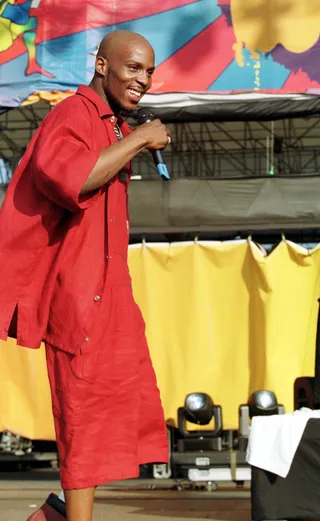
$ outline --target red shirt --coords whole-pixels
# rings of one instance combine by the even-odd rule
[[[89,87],[81,86],[76,94],[63,101],[50,111],[33,137],[10,183],[0,214],[0,338],[6,341],[13,313],[17,308],[17,344],[37,349],[43,339],[74,354],[78,351],[82,343],[87,341],[94,322],[99,314],[99,307],[106,285],[130,285],[131,281],[127,264],[127,253],[129,233],[127,186],[130,179],[131,165],[109,183],[94,193],[79,196],[80,191],[97,160],[102,149],[118,141],[113,126],[118,122],[124,136],[131,132],[128,126],[121,118],[116,118],[107,104]]]

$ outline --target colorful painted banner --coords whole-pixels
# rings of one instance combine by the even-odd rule
[[[152,93],[174,92],[209,91],[221,94],[233,92],[310,93],[320,94],[320,43],[319,38],[320,16],[320,5],[318,1],[294,0],[273,0],[271,8],[271,0],[114,0],[110,2],[106,0],[0,0],[0,107],[12,107],[42,99],[55,103],[75,90],[79,84],[89,82],[93,73],[95,56],[99,42],[109,32],[116,29],[129,29],[144,35],[155,48],[157,68]]]

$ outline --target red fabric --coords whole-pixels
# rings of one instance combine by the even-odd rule
[[[75,95],[62,102],[50,112],[33,137],[11,181],[1,210],[0,217],[0,338],[6,341],[10,322],[16,307],[18,308],[17,339],[19,345],[35,348],[45,339],[71,352],[78,352],[81,344],[88,335],[100,305],[93,297],[100,295],[108,272],[109,283],[130,282],[127,261],[128,220],[127,213],[127,186],[117,178],[109,186],[85,197],[80,197],[79,192],[98,158],[101,150],[117,140],[113,127],[117,121],[111,110],[91,88],[82,86]],[[124,136],[131,131],[122,119],[119,123]]]
[[[66,489],[86,488],[114,481],[137,477],[139,473],[139,463],[166,462],[168,457],[167,438],[163,412],[145,336],[145,326],[139,309],[133,299],[130,285],[120,285],[107,288],[103,296],[100,309],[104,318],[93,331],[92,340],[77,356],[46,344],[48,374],[51,387],[55,426],[60,457],[60,475],[62,487]]]

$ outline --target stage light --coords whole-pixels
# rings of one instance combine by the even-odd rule
[[[241,405],[239,408],[239,450],[244,452],[247,448],[248,440],[251,422],[251,419],[255,416],[284,414],[285,410],[283,405],[278,404],[276,396],[274,392],[267,390],[260,390],[253,393],[250,397],[247,404]]]
[[[248,403],[250,411],[250,418],[259,415],[269,415],[278,414],[278,405],[276,395],[271,391],[265,390],[261,390],[253,393],[250,398]]]
[[[200,425],[205,425],[209,424],[212,419],[213,415],[213,402],[210,396],[204,393],[193,393],[186,396],[184,407],[184,413],[186,420],[192,423]]]
[[[243,454],[237,455],[233,449],[234,444],[233,433],[223,430],[222,410],[221,406],[215,404],[212,398],[206,393],[196,392],[187,395],[184,401],[184,406],[178,409],[178,427],[172,431],[171,469],[173,478],[186,479],[192,483],[203,483],[209,491],[216,487],[215,482],[220,481],[233,481],[239,483],[250,478],[250,469]]]
[[[197,392],[186,395],[184,406],[178,409],[178,430],[181,437],[178,442],[178,448],[179,452],[183,452],[187,450],[222,450],[222,440],[221,436],[222,428],[222,411],[221,407],[214,404],[212,398],[208,395],[204,393]],[[205,430],[187,430],[187,421],[200,426],[209,425],[213,419],[213,427]]]
[[[0,454],[11,454],[17,456],[23,456],[27,454],[31,454],[32,450],[32,441],[17,435],[15,435],[9,432],[0,433]]]

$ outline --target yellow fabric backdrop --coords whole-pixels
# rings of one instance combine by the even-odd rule
[[[147,325],[147,335],[161,393],[167,420],[175,420],[178,407],[182,405],[187,393],[198,391],[210,394],[215,402],[223,407],[224,428],[237,428],[238,405],[246,402],[249,395],[260,387],[275,391],[280,402],[290,411],[293,407],[293,383],[296,377],[314,374],[315,343],[319,293],[320,247],[308,251],[284,239],[270,255],[266,256],[262,248],[249,241],[180,243],[171,244],[145,244],[129,247],[129,260],[136,299],[142,309]],[[33,351],[15,346],[13,340],[0,344],[0,428],[35,439],[54,439],[49,390],[43,349]]]

